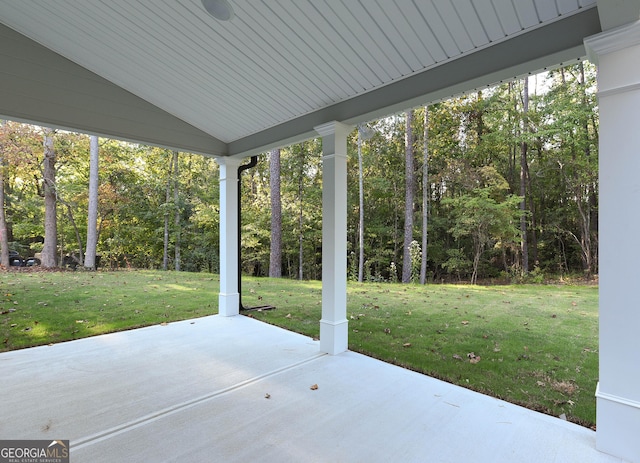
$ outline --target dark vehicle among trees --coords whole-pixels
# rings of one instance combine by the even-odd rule
[[[9,251],[9,258],[10,266],[23,267],[29,267],[42,265],[40,259],[33,257],[23,257],[16,251]]]

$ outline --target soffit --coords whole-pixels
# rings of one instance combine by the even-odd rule
[[[594,33],[599,26],[594,24],[596,0],[305,0],[230,0],[235,13],[234,19],[222,23],[208,16],[199,0],[82,0],[34,0],[26,1],[0,0],[0,21],[12,29],[193,128],[211,146],[211,155],[248,153],[273,145],[278,140],[293,140],[309,135],[313,125],[337,116],[354,123],[390,110],[398,110],[441,94],[462,89],[472,81],[483,84],[503,76],[496,69],[512,66],[523,72],[534,70],[515,66],[536,60],[535,49],[518,56],[522,47],[546,37],[548,50],[541,46],[538,65],[551,64],[541,58],[549,56],[557,60],[584,56],[579,27],[585,27],[585,33]],[[489,76],[483,80],[471,70],[457,70],[452,64],[465,60]],[[438,88],[426,84],[426,76],[440,69]],[[491,69],[471,60],[472,55],[495,62]],[[575,20],[570,29],[553,24],[589,15],[588,20]],[[545,32],[546,28],[559,36],[557,40]],[[576,35],[564,43],[560,36]],[[518,46],[506,46],[519,38]],[[452,70],[450,75],[442,75],[447,68]]]

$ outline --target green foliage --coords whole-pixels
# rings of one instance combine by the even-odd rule
[[[411,282],[414,283],[419,282],[420,272],[420,264],[422,255],[420,244],[415,240],[410,243],[409,250],[411,261]]]
[[[468,260],[466,253],[461,249],[451,248],[447,250],[447,260],[442,263],[443,268],[452,274],[457,276],[458,280],[462,280],[462,276],[470,273],[474,264],[469,258]]]
[[[526,119],[523,114],[523,80],[512,82],[429,106],[427,204],[422,204],[422,194],[416,194],[414,224],[420,224],[419,215],[424,207],[428,210],[427,272],[436,281],[467,279],[473,281],[504,275],[508,280],[522,273],[519,222],[521,143],[527,143],[526,191],[524,197],[530,266],[543,274],[597,273],[598,156],[598,123],[595,90],[595,69],[586,62],[529,78],[530,96]],[[102,264],[111,267],[162,268],[164,224],[168,215],[170,255],[179,244],[182,270],[216,272],[219,267],[219,176],[217,164],[209,158],[183,153],[179,154],[178,198],[167,198],[172,153],[168,150],[100,139],[99,237],[98,248]],[[368,123],[376,135],[362,143],[364,186],[364,242],[365,274],[367,281],[396,281],[403,260],[405,118],[396,115]],[[317,138],[282,149],[282,275],[292,278],[321,279],[322,177],[321,140]],[[43,233],[42,162],[42,132],[36,127],[8,122],[0,133],[0,146],[8,163],[4,171],[9,239],[28,255],[40,251]],[[55,138],[58,157],[59,256],[78,252],[76,232],[85,239],[88,184],[88,136],[58,131]],[[270,239],[270,191],[267,155],[260,155],[258,165],[242,174],[242,271],[257,276],[268,275]],[[355,129],[348,142],[348,189],[347,193],[348,263],[352,279],[357,266],[359,217],[357,139]],[[414,128],[418,190],[422,191],[423,108],[415,108]],[[416,252],[411,256],[414,279],[419,268],[420,258]],[[414,227],[414,239],[420,243],[421,229]],[[545,92],[536,90],[544,80]]]
[[[449,213],[453,223],[450,232],[455,240],[470,236],[473,250],[473,261],[471,282],[476,284],[480,261],[485,249],[499,245],[510,247],[514,247],[519,235],[518,225],[521,212],[519,208],[521,198],[511,195],[503,195],[508,187],[507,182],[493,168],[485,167],[480,169],[480,177],[484,178],[483,185],[469,193],[461,195],[455,198],[447,198],[442,201],[443,205],[451,207]],[[458,256],[452,256],[455,261],[448,267],[460,270],[460,264],[465,262]]]

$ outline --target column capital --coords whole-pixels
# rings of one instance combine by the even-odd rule
[[[611,53],[621,50],[628,47],[640,44],[640,21],[636,21],[624,25],[584,39],[584,43],[589,61],[597,65],[599,64],[599,57]]]
[[[221,166],[235,167],[239,167],[241,165],[245,158],[233,157],[215,157],[215,161]]]
[[[347,134],[353,130],[354,126],[348,125],[341,122],[336,121],[332,121],[314,127],[314,130],[319,133],[320,136],[324,137],[336,134],[339,130]]]
[[[341,155],[346,157],[347,137],[354,127],[337,121],[333,121],[314,127],[314,128],[322,137],[323,155],[323,159],[327,159],[329,157],[341,156]]]

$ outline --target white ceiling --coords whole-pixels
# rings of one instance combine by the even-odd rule
[[[9,103],[0,103],[0,115],[78,129],[216,155],[246,154],[311,135],[313,126],[333,119],[355,123],[444,97],[460,91],[585,56],[581,37],[601,31],[595,0],[232,0],[235,17],[223,23],[207,15],[200,0],[0,0],[0,23],[9,27],[0,31],[5,43],[0,55],[7,64],[0,72],[0,84]],[[41,103],[61,108],[41,115],[34,95],[47,84],[47,69],[63,69],[63,62],[50,50],[98,76],[101,86],[77,92],[73,80],[82,70],[69,64],[55,89],[42,90]],[[90,114],[82,116],[88,93],[109,94],[93,102]],[[65,96],[49,102],[47,94],[64,88]],[[134,118],[133,104],[151,116]],[[171,121],[176,121],[175,130],[183,130],[172,144]],[[9,70],[23,66],[21,72]]]

